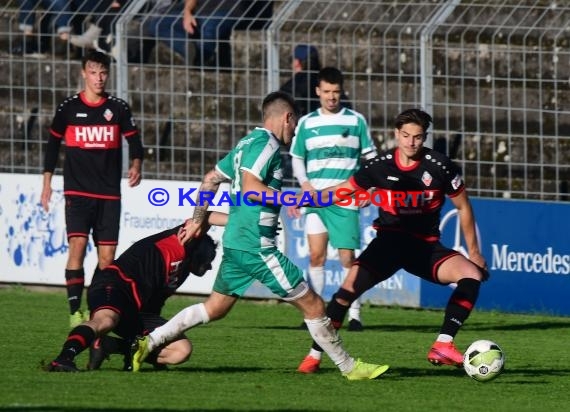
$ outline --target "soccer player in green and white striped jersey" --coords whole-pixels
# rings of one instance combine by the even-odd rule
[[[376,149],[372,141],[366,120],[360,113],[342,106],[341,99],[343,92],[343,75],[337,68],[325,67],[319,73],[316,92],[320,100],[320,108],[302,117],[298,124],[291,149],[293,173],[304,191],[319,190],[333,186],[349,178],[359,169],[362,158],[369,159],[376,156]],[[354,261],[354,250],[360,248],[360,235],[359,212],[356,206],[343,206],[333,205],[325,208],[306,208],[306,232],[309,246],[310,262],[308,273],[309,281],[317,293],[322,294],[325,284],[324,268],[326,260],[328,242],[337,249],[345,277]],[[358,331],[362,330],[362,324],[360,320],[360,302],[355,300],[349,311],[349,330]]]
[[[133,357],[133,371],[138,371],[143,360],[153,349],[174,339],[186,330],[203,323],[223,318],[231,309],[237,300],[256,279],[284,300],[292,304],[302,312],[310,335],[326,352],[348,380],[374,379],[388,370],[388,365],[368,364],[352,358],[343,348],[341,339],[326,315],[323,299],[311,289],[303,278],[302,271],[279,251],[275,243],[279,210],[283,202],[281,189],[282,177],[280,146],[290,144],[296,125],[295,102],[291,96],[283,92],[273,92],[266,97],[262,105],[264,123],[263,128],[258,128],[245,137],[209,172],[205,175],[199,191],[217,193],[221,182],[229,180],[232,200],[237,199],[239,191],[242,195],[249,193],[248,202],[254,201],[259,203],[231,207],[223,239],[223,258],[211,293],[205,302],[187,307],[174,316],[169,322],[137,341],[138,345]],[[207,226],[206,215],[208,203],[196,205],[193,216],[179,234],[179,240],[182,244],[203,233]],[[296,196],[296,205],[305,197],[301,194]]]

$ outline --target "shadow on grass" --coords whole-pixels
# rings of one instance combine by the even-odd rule
[[[134,411],[157,412],[163,412],[198,411],[225,412],[236,411],[240,409],[216,408],[199,408],[185,407],[181,409],[156,408],[142,409],[140,407],[132,408],[113,408],[103,407],[99,408],[95,407],[84,408],[72,407],[50,406],[33,406],[18,405],[14,406],[0,406],[0,411],[42,412],[83,412],[87,411],[92,412],[123,412]],[[279,408],[278,411],[291,412],[313,412],[325,411],[325,409],[318,409],[294,408],[288,409]],[[266,411],[272,409],[262,408],[258,411]],[[247,410],[254,411],[258,409],[249,409]]]
[[[543,321],[539,322],[533,322],[517,323],[519,324],[512,323],[501,325],[496,325],[485,323],[478,323],[470,324],[466,323],[471,330],[499,330],[508,331],[541,330],[550,330],[559,329],[568,330],[570,327],[570,321]]]
[[[195,373],[212,373],[216,374],[225,373],[240,373],[253,372],[266,371],[268,368],[258,367],[234,367],[230,366],[208,367],[197,367],[193,366],[191,367],[177,366],[177,367],[166,370],[163,372],[170,373],[174,373],[178,372],[182,373],[186,373],[190,372]],[[151,367],[144,367],[137,373],[147,373],[149,372],[154,373],[161,372],[155,370]]]
[[[509,377],[502,383],[509,384],[550,384],[551,382],[543,378],[546,376],[551,377],[553,376],[566,377],[570,376],[570,369],[545,369],[523,368],[508,368],[503,371],[499,377]],[[406,379],[412,377],[435,377],[458,376],[465,375],[463,368],[451,368],[447,367],[435,368],[408,368],[392,367],[382,378],[390,379]]]
[[[364,331],[383,331],[387,332],[398,331],[408,331],[429,332],[433,332],[434,328],[436,331],[442,325],[425,325],[427,324],[419,325],[370,325],[366,324],[364,327]],[[282,330],[296,330],[301,332],[308,333],[307,330],[294,325],[290,326],[256,326],[248,325],[247,328],[250,329]],[[343,333],[347,332],[345,323],[340,331]],[[352,333],[361,333],[359,332],[349,332]]]
[[[465,323],[464,330],[489,331],[514,331],[537,330],[552,330],[559,329],[568,330],[570,327],[570,321],[552,321],[530,322],[504,324],[471,322],[469,320]],[[368,324],[364,325],[364,332],[369,331],[395,332],[408,331],[413,331],[423,333],[430,333],[441,328],[441,323],[410,325],[402,324]],[[295,330],[308,332],[302,329],[297,325],[285,326],[257,326],[247,325],[248,329],[285,330]],[[341,332],[346,333],[346,325],[342,325]]]
[[[466,374],[462,368],[441,367],[421,368],[413,368],[391,367],[389,371],[384,375],[382,375],[381,379],[407,379],[411,377],[452,377],[464,375]]]

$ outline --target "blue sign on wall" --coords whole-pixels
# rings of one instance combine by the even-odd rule
[[[498,310],[508,312],[545,313],[563,315],[570,315],[570,242],[568,241],[570,232],[570,205],[566,203],[552,203],[528,201],[471,199],[480,235],[481,250],[486,259],[491,275],[490,280],[482,285],[477,305],[478,309]],[[442,243],[457,248],[461,246],[458,236],[458,221],[456,213],[449,201],[443,213]],[[420,306],[425,307],[445,307],[450,293],[447,288],[422,282]]]

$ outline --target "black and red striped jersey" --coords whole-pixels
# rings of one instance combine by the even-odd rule
[[[166,299],[173,294],[184,282],[190,274],[193,241],[188,242],[185,246],[180,245],[177,236],[178,230],[183,226],[181,225],[150,236],[137,241],[133,244],[115,260],[111,266],[116,268],[125,281],[131,285],[134,297],[141,311],[149,313],[159,313]]]
[[[393,230],[404,231],[427,240],[437,240],[440,236],[439,226],[441,210],[445,201],[445,196],[454,197],[463,191],[465,187],[459,167],[446,156],[434,150],[424,147],[420,160],[410,167],[405,167],[398,162],[398,148],[379,153],[377,157],[364,163],[360,170],[351,177],[351,182],[355,187],[366,190],[374,186],[373,204],[379,206],[379,216],[374,222],[374,226],[379,230]]]
[[[94,104],[86,101],[83,91],[66,99],[58,106],[50,128],[50,135],[46,151],[44,172],[53,172],[56,166],[61,140],[65,142],[65,157],[63,171],[65,194],[114,199],[120,198],[120,183],[122,175],[122,136],[129,144],[129,158],[143,160],[143,149],[139,133],[128,104],[123,100],[107,94]]]

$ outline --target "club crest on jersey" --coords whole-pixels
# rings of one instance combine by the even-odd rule
[[[112,117],[113,119],[113,114],[110,109],[107,108],[104,113],[103,116],[107,121],[111,121]]]
[[[429,172],[425,171],[424,172],[421,179],[424,184],[424,185],[429,187],[431,184],[433,179]]]

